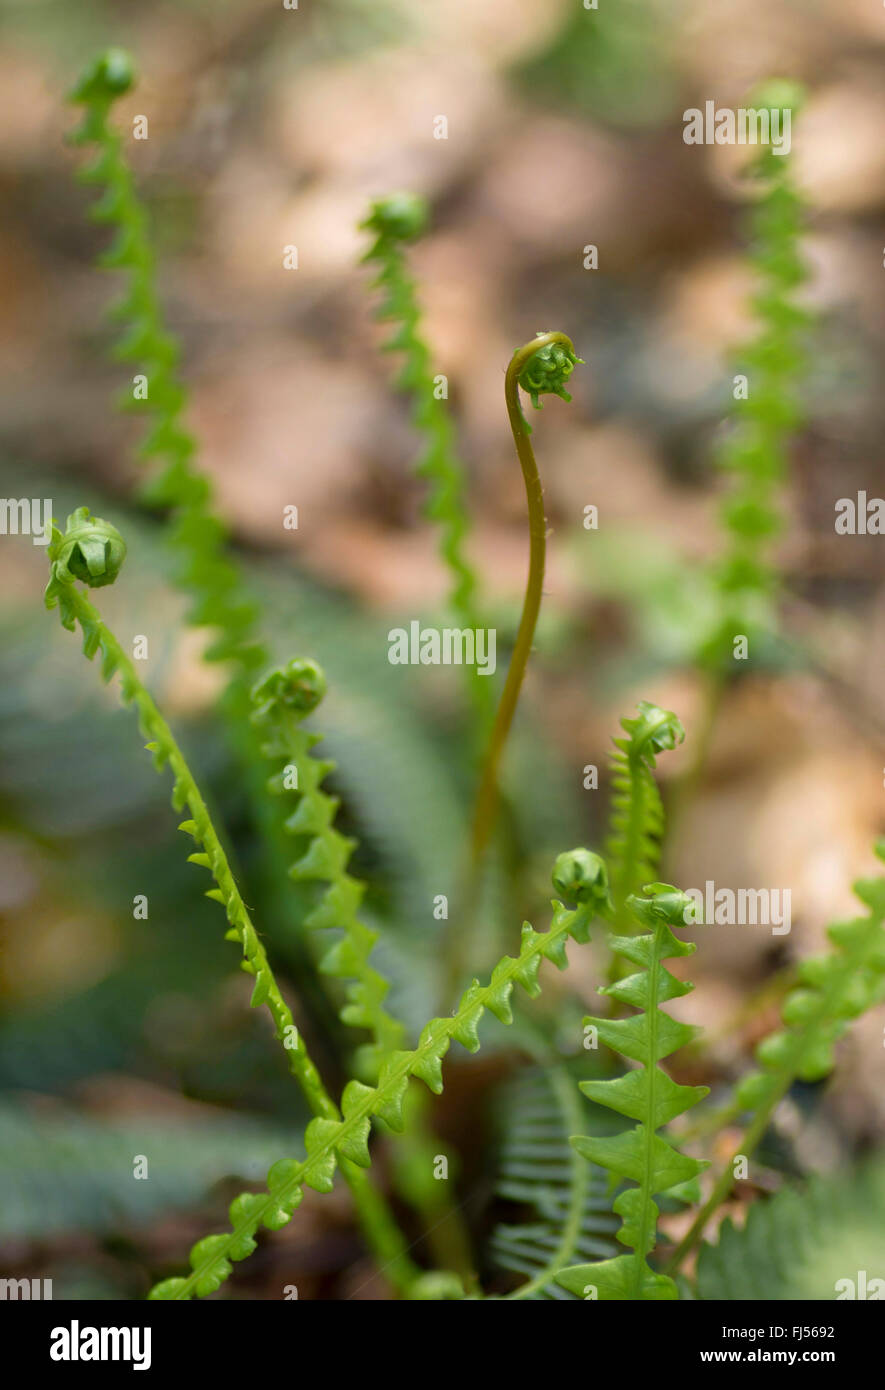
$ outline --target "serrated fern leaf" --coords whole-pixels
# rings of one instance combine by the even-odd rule
[[[808,311],[796,303],[796,292],[807,277],[799,248],[803,216],[803,202],[793,186],[791,156],[782,148],[776,154],[770,144],[763,144],[751,165],[750,176],[762,189],[750,215],[750,260],[759,282],[752,301],[759,332],[738,356],[739,372],[747,378],[744,394],[735,393],[730,428],[718,453],[717,464],[730,474],[731,485],[720,511],[725,541],[724,553],[715,563],[712,575],[719,611],[716,629],[701,645],[699,658],[712,669],[731,669],[736,635],[764,635],[774,629],[773,604],[778,576],[771,557],[772,544],[783,527],[779,496],[788,471],[788,441],[800,421],[799,389],[806,356],[801,340],[811,318]],[[752,105],[779,113],[799,108],[803,96],[796,84],[775,82],[754,95]]]
[[[616,937],[611,944],[616,952],[641,968],[637,972],[607,987],[606,992],[640,1011],[628,1018],[585,1020],[597,1030],[600,1041],[640,1065],[615,1080],[592,1080],[581,1083],[581,1090],[594,1101],[638,1122],[635,1128],[613,1137],[578,1136],[572,1141],[580,1155],[609,1171],[614,1179],[634,1183],[615,1198],[614,1210],[623,1220],[617,1239],[633,1251],[599,1263],[574,1266],[558,1273],[557,1282],[580,1297],[604,1300],[665,1300],[679,1297],[675,1282],[651,1269],[647,1258],[655,1249],[658,1208],[653,1198],[692,1180],[708,1165],[682,1154],[657,1131],[703,1098],[708,1088],[680,1086],[657,1064],[692,1038],[696,1030],[666,1015],[659,1005],[689,992],[692,985],[676,980],[662,964],[666,958],[691,955],[696,947],[675,937],[670,927],[684,928],[693,914],[693,899],[668,885],[648,884],[645,897],[628,900],[638,922],[652,931],[637,937]]]
[[[268,784],[273,793],[294,796],[295,807],[284,823],[288,833],[298,838],[302,850],[288,872],[293,879],[327,885],[304,924],[310,930],[332,930],[342,933],[325,951],[319,963],[320,973],[349,982],[340,1016],[350,1026],[367,1029],[373,1039],[370,1047],[362,1050],[360,1072],[374,1080],[385,1057],[402,1044],[404,1028],[383,1006],[390,984],[368,960],[378,935],[358,918],[365,886],[347,872],[354,842],[340,834],[334,823],[338,801],[322,791],[322,783],[335,764],[313,758],[311,751],[321,737],[302,728],[302,719],[316,707],[325,692],[325,677],[316,662],[300,659],[270,673],[253,689],[254,721],[267,740],[261,748],[266,757],[283,761],[283,768]]]
[[[510,1300],[571,1299],[571,1295],[555,1282],[555,1275],[570,1261],[601,1259],[612,1252],[616,1220],[611,1214],[608,1182],[602,1170],[583,1159],[569,1143],[569,1136],[583,1125],[583,1107],[572,1080],[564,1066],[548,1066],[543,1070],[522,1075],[507,1093],[507,1134],[502,1148],[496,1192],[501,1199],[529,1207],[535,1219],[517,1224],[498,1224],[491,1235],[490,1252],[497,1267],[525,1276],[525,1282],[505,1297]]]
[[[243,953],[241,968],[255,979],[251,1005],[265,1004],[272,1015],[276,1036],[285,1048],[289,1068],[300,1084],[315,1113],[335,1113],[334,1104],[329,1100],[274,978],[263,947],[240,894],[224,850],[198,786],[169,727],[137,675],[136,669],[89,599],[74,584],[59,577],[59,553],[63,538],[57,530],[48,550],[53,572],[46,592],[46,607],[57,607],[63,627],[73,632],[78,624],[83,634],[83,652],[91,661],[100,651],[102,676],[106,683],[118,674],[123,702],[136,708],[141,732],[149,741],[146,746],[158,771],[167,766],[173,775],[172,805],[179,814],[187,808],[191,816],[178,827],[194,841],[195,848],[188,861],[208,870],[217,885],[206,894],[223,905],[229,925],[228,938],[239,943]]]
[[[205,654],[209,661],[233,660],[246,671],[253,671],[267,659],[254,634],[257,612],[238,567],[226,553],[226,528],[213,510],[211,481],[193,465],[196,443],[181,421],[188,395],[178,373],[179,348],[165,324],[156,282],[156,268],[146,212],[139,199],[120,133],[108,123],[115,101],[134,84],[134,68],[127,53],[112,48],[91,65],[72,93],[71,100],[83,108],[83,121],[70,138],[74,144],[96,146],[96,158],[80,170],[79,179],[102,190],[91,211],[92,220],[113,227],[116,236],[98,262],[104,268],[122,272],[127,278],[126,290],[111,315],[121,326],[114,354],[117,359],[137,365],[136,388],[121,398],[121,406],[146,416],[148,429],[139,449],[140,461],[160,464],[143,490],[144,500],[173,512],[170,543],[180,558],[176,580],[192,599],[189,622],[217,630],[216,638]]]
[[[613,787],[608,836],[604,848],[610,868],[616,927],[621,928],[633,919],[625,906],[629,898],[640,891],[643,884],[653,881],[659,865],[664,816],[660,795],[653,774],[657,753],[674,748],[685,739],[683,726],[675,715],[646,701],[640,701],[638,717],[621,719],[621,726],[628,737],[614,739],[615,751],[612,758]]]
[[[410,194],[398,194],[375,202],[362,226],[375,238],[363,259],[380,267],[372,287],[380,289],[383,297],[375,317],[394,323],[394,332],[384,345],[385,351],[402,353],[404,361],[395,385],[412,400],[412,421],[424,441],[424,450],[416,471],[430,484],[425,514],[440,526],[440,554],[450,574],[449,607],[461,627],[475,630],[481,627],[476,597],[478,582],[476,573],[467,556],[465,542],[471,526],[465,499],[465,471],[457,452],[454,427],[431,366],[431,353],[421,333],[421,313],[414,281],[408,273],[403,245],[423,232],[428,214],[423,200]],[[493,683],[479,675],[476,666],[464,667],[478,715],[488,724],[492,719],[494,696]]]
[[[479,1048],[478,1026],[487,1008],[502,1022],[511,1023],[510,995],[516,982],[532,997],[541,992],[538,977],[541,961],[548,958],[560,969],[567,967],[566,940],[587,941],[592,918],[609,903],[605,869],[602,861],[583,850],[559,858],[553,880],[558,889],[567,881],[578,904],[573,910],[554,899],[550,930],[541,934],[524,922],[519,956],[499,960],[486,986],[474,979],[450,1017],[432,1019],[423,1030],[414,1051],[396,1051],[385,1059],[376,1087],[352,1079],[345,1088],[341,1101],[342,1121],[313,1120],[305,1133],[306,1156],[303,1160],[283,1159],[270,1169],[265,1193],[243,1193],[230,1207],[231,1231],[206,1237],[190,1252],[191,1275],[166,1280],[152,1291],[152,1298],[180,1300],[213,1292],[231,1273],[232,1262],[245,1258],[255,1247],[255,1235],[260,1225],[275,1231],[287,1223],[302,1200],[305,1185],[323,1193],[329,1191],[340,1158],[366,1168],[371,1161],[368,1146],[372,1118],[379,1118],[397,1133],[403,1128],[403,1104],[411,1078],[418,1077],[436,1095],[443,1090],[442,1063],[453,1038],[472,1052]],[[570,869],[579,855],[582,878],[560,873],[561,861],[568,859]]]
[[[869,909],[865,916],[831,924],[826,931],[836,950],[803,960],[798,967],[799,986],[786,997],[781,1014],[785,1026],[762,1041],[755,1055],[761,1069],[744,1078],[737,1089],[738,1102],[750,1109],[766,1108],[796,1080],[816,1081],[830,1073],[834,1064],[834,1045],[850,1022],[885,997],[885,877],[857,881],[853,886],[858,899]],[[876,854],[885,861],[885,839],[876,846]]]

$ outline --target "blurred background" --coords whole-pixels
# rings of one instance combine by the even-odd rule
[[[438,1007],[433,895],[450,891],[470,812],[458,672],[390,667],[386,631],[413,618],[440,621],[446,583],[423,507],[407,403],[393,391],[358,224],[372,198],[405,187],[428,196],[432,230],[411,252],[437,371],[447,374],[476,526],[471,546],[504,654],[519,615],[527,552],[523,490],[503,411],[503,371],[514,348],[542,329],[565,330],[588,365],[575,369],[571,407],[551,398],[533,424],[552,531],[545,607],[506,775],[525,859],[478,951],[512,945],[519,911],[543,920],[554,853],[578,843],[600,846],[611,735],[641,697],[677,711],[689,733],[685,748],[660,760],[663,785],[684,769],[699,722],[694,581],[720,545],[713,447],[732,398],[730,354],[751,332],[741,149],[682,143],[685,108],[740,105],[761,78],[800,77],[810,94],[793,132],[795,176],[808,204],[806,301],[817,317],[777,556],[785,579],[784,628],[802,655],[756,665],[728,692],[702,787],[663,868],[682,887],[767,885],[792,891],[792,933],[737,926],[705,937],[691,969],[698,988],[682,1012],[712,1030],[704,1080],[729,1079],[776,1014],[765,990],[798,955],[821,948],[826,922],[855,910],[851,880],[873,870],[871,844],[885,826],[885,538],[834,534],[837,498],[883,495],[885,20],[871,0],[601,0],[595,12],[572,0],[422,5],[413,0],[207,0],[0,0],[0,363],[0,493],[51,499],[58,520],[82,503],[121,527],[131,548],[122,581],[100,598],[112,626],[151,635],[149,683],[212,794],[253,902],[289,892],[252,879],[254,848],[230,754],[213,711],[222,676],[199,661],[206,636],[182,625],[184,603],[169,585],[162,521],[136,505],[138,424],[113,407],[131,372],[107,359],[115,276],[93,269],[108,232],[88,223],[66,96],[83,66],[110,43],[132,50],[141,81],[116,109],[122,129],[146,114],[150,138],[126,144],[153,223],[167,320],[181,340],[199,456],[266,615],[275,654],[318,656],[331,684],[319,717],[347,832],[360,838],[354,869],[367,879],[397,1006],[415,1029]],[[47,554],[23,536],[0,539],[0,1226],[2,1275],[54,1278],[54,1297],[138,1298],[220,1219],[229,1197],[298,1145],[304,1118],[195,871],[185,863],[163,780],[152,772],[131,719],[41,604]],[[353,1226],[346,1193],[316,1198],[226,1286],[234,1298],[280,1297],[280,1283],[297,1282],[302,1297],[385,1297]],[[823,1170],[880,1142],[885,1130],[880,1008],[842,1046],[836,1085],[810,1096],[793,1167]],[[461,1192],[480,1230],[495,1224],[496,1096],[514,1065],[512,1043],[494,1031],[478,1062],[457,1063],[436,1121],[462,1160]],[[302,1021],[334,1078],[344,1074],[340,1041],[317,1005]],[[596,996],[592,953],[573,952],[574,1019]],[[292,998],[299,974],[283,929],[271,938]],[[134,1155],[151,1155],[151,1181],[132,1181]],[[132,918],[135,894],[149,893],[149,920]],[[584,790],[586,766],[600,767],[600,790]],[[582,528],[587,504],[599,508],[599,531]],[[583,269],[585,245],[598,246],[598,270]],[[288,244],[298,245],[298,270],[282,269]],[[295,504],[299,530],[283,529],[284,507]]]

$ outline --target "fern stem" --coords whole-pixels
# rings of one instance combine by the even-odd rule
[[[482,768],[475,804],[471,837],[471,867],[476,875],[493,828],[498,790],[498,770],[526,672],[542,599],[545,564],[547,527],[542,485],[530,437],[530,429],[523,415],[519,398],[519,377],[540,349],[556,343],[574,357],[572,342],[561,332],[549,332],[537,337],[516,351],[508,366],[505,378],[505,399],[508,418],[525,485],[530,535],[529,568],[520,623]]]

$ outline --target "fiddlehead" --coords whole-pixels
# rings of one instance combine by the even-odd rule
[[[139,459],[161,465],[142,490],[145,501],[171,510],[173,517],[170,543],[180,557],[177,582],[191,597],[190,623],[216,629],[218,635],[205,654],[210,661],[234,660],[248,673],[267,660],[253,634],[257,613],[238,568],[225,552],[226,528],[213,511],[211,483],[193,464],[196,444],[181,422],[187,396],[178,372],[179,348],[165,326],[156,283],[156,268],[146,212],[136,192],[133,176],[124,154],[122,136],[108,122],[115,101],[132,87],[136,78],[131,58],[121,49],[110,49],[91,65],[73,91],[70,99],[83,109],[83,121],[70,138],[74,144],[97,146],[97,157],[78,172],[81,182],[98,186],[103,192],[91,210],[92,220],[114,227],[115,238],[99,260],[100,266],[123,272],[127,278],[126,293],[110,313],[123,326],[115,350],[116,359],[136,363],[141,381],[139,389],[123,398],[125,408],[144,414],[150,427],[139,449]]]
[[[628,738],[614,738],[615,751],[612,757],[613,791],[605,851],[610,867],[616,926],[621,927],[632,919],[625,905],[628,899],[654,878],[659,864],[664,822],[663,805],[653,774],[658,753],[676,748],[685,738],[683,726],[675,714],[641,700],[638,717],[621,719],[621,726]]]
[[[885,997],[885,877],[857,881],[854,885],[855,894],[868,909],[867,915],[830,925],[827,933],[836,950],[803,960],[798,967],[799,986],[788,995],[781,1010],[784,1026],[763,1040],[755,1051],[759,1068],[745,1077],[737,1087],[736,1103],[753,1116],[692,1226],[673,1254],[669,1267],[675,1270],[703,1233],[709,1218],[728,1194],[734,1181],[734,1156],[751,1156],[768,1128],[774,1109],[796,1081],[817,1081],[828,1075],[834,1064],[834,1044],[854,1019]],[[885,840],[876,846],[876,854],[885,862]]]
[[[266,1193],[245,1193],[235,1199],[230,1208],[231,1231],[207,1237],[190,1252],[191,1274],[165,1281],[152,1291],[151,1297],[180,1300],[213,1292],[230,1274],[232,1261],[244,1259],[255,1247],[254,1237],[260,1224],[275,1230],[286,1224],[302,1199],[304,1185],[321,1192],[330,1190],[337,1162],[344,1157],[364,1167],[370,1163],[368,1144],[372,1118],[379,1117],[395,1132],[403,1128],[403,1103],[412,1077],[419,1077],[435,1095],[443,1090],[442,1063],[453,1038],[472,1052],[479,1048],[478,1026],[487,1008],[503,1023],[511,1023],[510,995],[516,982],[533,998],[540,992],[538,977],[541,960],[549,959],[561,970],[567,966],[566,941],[588,941],[592,919],[609,907],[607,876],[603,861],[585,850],[557,859],[553,885],[578,905],[571,910],[555,899],[550,929],[540,934],[524,922],[519,956],[499,960],[486,986],[474,979],[451,1016],[432,1019],[424,1028],[414,1051],[396,1051],[385,1059],[376,1087],[350,1080],[341,1098],[342,1120],[313,1119],[305,1134],[305,1160],[284,1159],[270,1168]]]
[[[424,441],[424,451],[416,469],[420,477],[426,478],[430,488],[425,508],[426,515],[440,526],[440,554],[450,572],[449,608],[461,626],[474,630],[482,626],[477,603],[477,575],[467,556],[465,542],[471,526],[465,499],[465,469],[457,453],[454,427],[444,400],[440,397],[431,364],[431,354],[421,330],[421,313],[415,283],[407,269],[404,246],[419,237],[428,225],[427,203],[415,194],[400,193],[375,201],[361,227],[372,235],[373,242],[363,259],[380,267],[373,285],[384,294],[375,316],[395,324],[395,331],[383,346],[385,351],[401,353],[405,359],[395,385],[408,394],[412,402],[412,422]],[[475,667],[465,667],[477,712],[485,726],[491,719],[492,692],[488,681],[479,676]]]
[[[646,935],[613,938],[612,948],[641,969],[602,991],[640,1011],[626,1019],[587,1019],[605,1044],[640,1065],[615,1080],[593,1080],[581,1083],[580,1089],[592,1100],[640,1123],[617,1137],[576,1137],[572,1142],[582,1156],[608,1170],[615,1179],[626,1179],[635,1184],[616,1197],[613,1210],[624,1219],[617,1239],[633,1251],[602,1262],[571,1267],[557,1275],[557,1282],[573,1293],[602,1300],[663,1300],[678,1298],[676,1283],[650,1268],[647,1257],[655,1250],[658,1209],[653,1197],[694,1179],[708,1165],[678,1152],[657,1130],[700,1101],[709,1088],[680,1086],[657,1064],[691,1039],[697,1030],[668,1016],[659,1005],[690,992],[692,985],[676,980],[663,965],[665,958],[691,955],[696,947],[675,937],[671,928],[684,928],[695,910],[692,898],[669,885],[651,884],[644,889],[647,896],[630,898],[629,905],[639,924],[652,929]]]
[[[51,572],[45,599],[47,608],[58,607],[60,619],[66,630],[82,629],[84,654],[90,659],[102,652],[102,676],[106,682],[118,673],[123,702],[136,708],[142,733],[150,740],[146,746],[158,771],[168,766],[173,776],[172,804],[177,813],[187,808],[191,816],[178,826],[196,843],[188,861],[209,870],[216,884],[206,895],[223,905],[229,925],[226,938],[242,946],[241,968],[255,979],[250,1006],[266,1005],[273,1019],[275,1035],[284,1047],[288,1066],[316,1117],[334,1123],[340,1114],[326,1089],[277,984],[265,952],[238,889],[226,855],[202,795],[169,726],[138,677],[135,666],[84,593],[75,586],[75,578],[96,587],[111,583],[119,572],[126,549],[121,536],[113,527],[81,507],[69,517],[64,535],[54,526],[48,552]],[[410,1288],[421,1273],[406,1254],[403,1240],[381,1196],[369,1186],[365,1176],[342,1153],[342,1169],[354,1195],[356,1207],[372,1250],[402,1290]]]
[[[372,1045],[361,1050],[359,1072],[375,1080],[383,1058],[402,1043],[403,1025],[383,1007],[390,984],[368,961],[378,934],[360,921],[358,912],[366,887],[347,872],[354,843],[336,831],[334,821],[339,801],[321,790],[323,781],[335,764],[315,759],[310,753],[322,736],[304,730],[300,722],[318,705],[325,691],[325,677],[316,662],[299,658],[272,672],[253,688],[254,722],[267,740],[261,748],[266,757],[284,761],[283,770],[268,783],[273,793],[286,794],[288,778],[295,780],[296,807],[284,822],[287,832],[298,839],[301,851],[288,872],[293,879],[328,885],[303,924],[310,930],[334,929],[343,933],[325,951],[318,965],[321,973],[349,982],[340,1016],[349,1025],[370,1030]]]

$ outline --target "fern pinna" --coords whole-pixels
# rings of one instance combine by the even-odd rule
[[[674,936],[671,927],[684,928],[694,914],[693,898],[667,884],[648,884],[645,897],[630,897],[628,904],[638,923],[651,930],[635,937],[614,937],[610,946],[640,970],[607,987],[605,992],[640,1011],[625,1019],[586,1019],[606,1045],[641,1065],[616,1079],[583,1081],[580,1089],[592,1100],[638,1122],[637,1127],[614,1137],[574,1137],[573,1145],[584,1158],[637,1185],[623,1190],[615,1199],[614,1210],[624,1220],[617,1238],[634,1252],[596,1263],[569,1267],[556,1276],[564,1288],[583,1297],[602,1300],[665,1300],[679,1297],[675,1281],[651,1269],[647,1258],[655,1249],[658,1208],[653,1198],[695,1179],[708,1164],[682,1154],[657,1131],[706,1096],[709,1088],[679,1085],[657,1064],[692,1039],[697,1030],[668,1016],[659,1005],[690,992],[692,985],[678,980],[663,966],[664,959],[691,955],[697,947]]]
[[[637,717],[621,719],[621,726],[627,737],[614,739],[612,798],[605,852],[609,866],[617,924],[631,921],[626,906],[628,899],[654,878],[659,864],[664,823],[664,814],[660,794],[653,775],[657,754],[676,747],[685,738],[684,727],[674,714],[646,701],[639,701]]]
[[[342,933],[325,951],[318,967],[323,974],[350,981],[340,1018],[350,1026],[370,1030],[372,1045],[360,1050],[360,1073],[374,1080],[386,1055],[402,1043],[404,1028],[383,1006],[390,985],[368,962],[378,934],[360,921],[358,912],[366,887],[347,872],[355,842],[342,835],[333,825],[339,801],[322,791],[322,782],[334,768],[333,762],[316,760],[310,753],[322,736],[303,729],[302,720],[318,705],[325,691],[325,675],[314,660],[297,659],[265,676],[253,690],[254,721],[267,740],[261,747],[265,757],[284,760],[284,767],[268,784],[273,793],[294,795],[298,803],[285,822],[286,830],[300,842],[301,853],[288,872],[296,881],[324,883],[328,886],[303,923],[309,930],[334,929]]]
[[[79,179],[104,190],[89,212],[93,220],[116,228],[115,240],[99,259],[100,266],[127,273],[127,291],[110,313],[124,328],[115,349],[116,359],[136,363],[142,382],[120,398],[124,408],[145,414],[151,425],[138,451],[142,461],[157,460],[162,466],[141,489],[145,501],[172,511],[170,543],[181,557],[177,581],[193,600],[190,623],[216,629],[216,638],[206,652],[207,660],[235,660],[247,673],[264,664],[267,655],[253,634],[258,610],[246,593],[239,569],[225,552],[226,529],[213,510],[211,482],[193,465],[196,443],[181,421],[187,395],[178,374],[179,347],[165,326],[156,281],[156,268],[146,212],[137,195],[132,173],[123,152],[123,136],[108,122],[114,103],[132,87],[136,76],[130,56],[122,49],[110,49],[91,65],[73,91],[71,101],[84,108],[83,121],[70,138],[74,144],[97,146],[97,157],[78,172]]]

